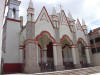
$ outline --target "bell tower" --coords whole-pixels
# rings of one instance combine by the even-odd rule
[[[21,2],[22,1],[14,0],[10,0],[9,3],[8,16],[6,17],[13,19],[19,20],[19,6]]]

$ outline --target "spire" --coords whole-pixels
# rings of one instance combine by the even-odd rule
[[[28,9],[27,10],[27,20],[29,21],[33,21],[34,19],[34,11],[33,4],[32,0],[30,0]]]
[[[28,9],[29,8],[33,8],[33,4],[32,0],[30,0],[29,5]]]
[[[56,11],[55,7],[53,7],[52,14],[52,15],[56,15]]]
[[[85,33],[86,35],[87,33],[87,27],[85,23],[85,21],[86,20],[82,19],[82,27]]]
[[[86,25],[85,22],[84,18],[83,20],[82,18],[82,25]]]
[[[72,19],[73,19],[73,18],[69,10],[68,11],[68,17]]]

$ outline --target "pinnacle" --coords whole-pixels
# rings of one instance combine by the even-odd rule
[[[29,4],[29,8],[33,8],[33,4],[32,0],[30,0]]]
[[[53,6],[52,15],[56,15],[56,10]]]

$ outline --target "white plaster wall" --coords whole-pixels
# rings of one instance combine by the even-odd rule
[[[20,37],[18,38],[20,38],[19,43],[20,41],[19,45],[24,45],[24,41],[26,40],[26,29],[25,29],[20,33]],[[20,56],[19,62],[24,62],[24,50],[23,49],[19,49],[20,53],[19,52]]]
[[[60,25],[60,31],[59,29],[60,35],[60,39],[64,36],[62,35],[66,35],[64,34],[68,35],[71,40],[73,39],[72,34],[70,30],[68,24],[67,26],[65,25]]]
[[[4,63],[20,63],[20,57],[19,44],[19,35],[20,27],[20,23],[18,22],[11,21],[7,21],[7,30],[6,43],[6,49],[5,50],[6,52],[4,56]]]
[[[100,53],[97,53],[93,54],[93,62],[94,66],[100,66]]]
[[[40,21],[42,22],[37,22],[35,25],[35,36],[39,35],[42,31],[48,31],[54,38],[55,33],[53,28],[51,24],[52,23],[48,23],[45,21]]]
[[[43,9],[35,25],[35,36],[39,35],[42,31],[47,31],[54,37],[55,34],[54,31],[53,27],[50,21],[44,8]],[[45,16],[43,18],[43,13]],[[41,20],[42,17],[44,20]],[[48,21],[47,22],[47,20],[48,20]]]
[[[20,34],[20,45],[23,45],[25,40],[26,40],[26,27]]]
[[[37,21],[36,20],[35,29],[35,37],[41,33],[43,31],[47,31],[54,37],[55,34],[54,31],[53,27],[50,21],[46,11],[45,8],[43,8],[41,13],[40,14],[40,15]],[[43,20],[41,20],[42,17]]]
[[[77,30],[77,26],[75,25],[76,32],[76,36],[77,42],[79,38],[82,38],[87,44],[87,40],[85,35],[83,31],[81,30]]]
[[[3,18],[4,14],[5,2],[7,0],[0,0],[0,32],[2,32],[2,29],[1,29],[3,25]],[[1,49],[2,44],[2,40],[1,39],[0,41],[0,50],[1,48],[0,52],[0,75],[1,73],[1,59],[2,49]],[[2,33],[0,33],[0,38],[2,39]]]

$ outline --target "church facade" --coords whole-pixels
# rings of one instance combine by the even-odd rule
[[[3,54],[3,72],[6,73],[14,73],[18,72],[33,73],[39,72],[47,70],[59,70],[76,68],[85,67],[89,66],[92,62],[91,61],[91,50],[90,44],[88,39],[87,28],[83,19],[81,24],[78,18],[76,21],[69,12],[67,17],[63,9],[60,10],[58,14],[56,11],[54,7],[51,15],[49,15],[45,7],[43,7],[36,20],[34,18],[34,13],[35,9],[31,0],[30,1],[29,6],[27,10],[27,22],[25,26],[23,26],[23,17],[20,17],[19,19],[19,6],[21,2],[17,0],[10,0],[8,14],[5,23],[3,27],[3,48],[2,46]]]

